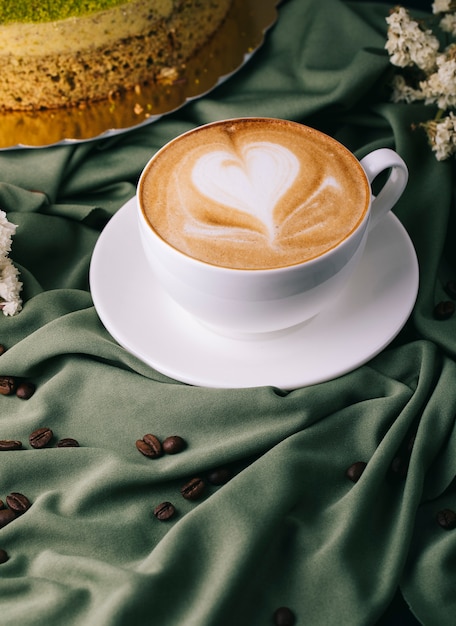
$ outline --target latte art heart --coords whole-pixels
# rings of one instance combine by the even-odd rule
[[[187,255],[211,264],[234,268],[257,269],[282,267],[311,259],[323,254],[345,239],[363,219],[369,205],[370,189],[365,175],[357,159],[342,146],[327,136],[296,123],[262,118],[246,118],[239,120],[227,120],[200,127],[175,139],[158,153],[145,172],[142,199],[147,219],[163,240]]]
[[[254,142],[243,147],[239,156],[226,150],[218,150],[207,153],[198,159],[192,171],[192,180],[196,188],[204,195],[214,202],[248,214],[260,220],[266,228],[271,240],[275,238],[276,226],[274,216],[274,210],[279,200],[290,188],[298,176],[300,165],[296,156],[284,146],[270,142]]]

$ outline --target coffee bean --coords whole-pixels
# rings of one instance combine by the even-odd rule
[[[292,626],[296,623],[296,619],[295,615],[291,609],[287,607],[280,607],[274,612],[273,617],[275,626]]]
[[[2,344],[0,344],[0,356],[2,355],[6,352],[7,348]]]
[[[16,379],[11,376],[0,376],[0,395],[10,395],[15,392],[17,384]]]
[[[64,438],[60,440],[56,444],[58,448],[64,447],[79,447],[79,443],[76,439],[70,438]]]
[[[36,430],[29,435],[29,442],[32,447],[38,449],[43,448],[49,444],[53,437],[53,431],[47,427],[43,427]]]
[[[447,530],[451,530],[456,528],[456,512],[450,509],[444,509],[439,511],[437,515],[437,522],[443,529]]]
[[[0,451],[4,451],[17,450],[22,448],[22,442],[18,440],[0,440]]]
[[[20,515],[26,512],[30,508],[31,504],[29,500],[26,496],[18,492],[14,492],[6,497],[6,502],[9,507],[16,515]]]
[[[364,471],[367,465],[367,463],[363,461],[359,461],[354,463],[347,469],[345,474],[347,478],[349,478],[352,482],[356,483],[360,478]]]
[[[165,501],[157,506],[154,510],[154,516],[161,521],[166,521],[172,518],[176,514],[176,510],[173,504],[169,502]]]
[[[165,439],[162,444],[163,450],[166,454],[176,454],[182,452],[186,447],[186,442],[181,436],[173,435],[175,436],[170,436]]]
[[[456,280],[449,280],[445,285],[445,290],[448,296],[454,300],[456,300]]]
[[[16,515],[14,511],[8,508],[3,508],[5,509],[0,509],[0,528],[4,527],[16,518]]]
[[[226,484],[232,477],[232,473],[230,469],[226,468],[219,468],[212,471],[208,476],[208,480],[211,484],[216,486]]]
[[[35,385],[30,382],[24,381],[19,383],[16,389],[16,396],[21,399],[26,400],[30,399],[33,395],[36,389]]]
[[[161,456],[163,452],[162,445],[159,440],[155,435],[151,434],[145,434],[142,440],[137,440],[136,445],[137,449],[145,456],[151,458],[157,458]]]
[[[200,498],[205,490],[205,482],[200,478],[197,477],[193,478],[181,488],[181,493],[184,498],[190,500],[195,500]]]
[[[456,307],[455,303],[451,301],[440,301],[434,308],[433,313],[434,319],[439,321],[443,321],[448,319],[454,314]]]
[[[8,561],[9,557],[6,551],[5,550],[0,548],[0,564],[6,563]]]
[[[6,505],[4,504],[3,500],[0,499],[0,510],[5,508]]]

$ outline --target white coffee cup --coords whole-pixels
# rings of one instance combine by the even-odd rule
[[[297,123],[267,118],[241,118],[217,122],[196,128],[172,140],[154,155],[143,170],[138,184],[137,211],[141,242],[151,271],[171,298],[187,312],[218,333],[239,338],[260,336],[291,328],[308,320],[328,307],[333,306],[361,258],[369,232],[395,204],[405,189],[408,178],[408,170],[402,158],[390,148],[376,149],[360,161],[342,145],[326,135]],[[327,184],[320,181],[312,202],[324,216],[332,214],[335,227],[345,220],[344,211],[351,209],[345,201],[348,191],[357,188],[359,209],[344,233],[325,250],[299,261],[300,246],[295,246],[293,262],[275,267],[230,267],[199,258],[169,242],[152,223],[154,210],[159,221],[168,207],[171,221],[190,212],[190,224],[178,226],[193,238],[197,229],[204,233],[204,246],[220,245],[231,236],[230,224],[201,224],[203,212],[210,213],[212,197],[219,194],[216,204],[217,220],[227,212],[239,221],[232,229],[247,240],[251,237],[266,242],[262,247],[267,248],[267,229],[261,222],[261,212],[255,202],[255,193],[262,197],[258,202],[268,204],[273,196],[279,198],[275,205],[268,206],[267,220],[272,221],[277,206],[286,213],[290,184],[301,194],[301,180],[319,181],[320,171],[332,171],[339,159],[335,175],[331,174],[329,186],[344,199],[337,204],[331,195],[331,209],[325,212],[314,198],[323,198]],[[375,198],[371,191],[371,183],[381,172],[387,172],[387,180]],[[301,156],[299,142],[302,133],[303,141],[312,142],[311,156]],[[305,220],[311,211],[303,208],[307,200],[300,198],[299,210],[292,209]],[[239,136],[242,155],[227,156]],[[221,172],[223,158],[231,165],[228,179]],[[219,133],[231,132],[229,144],[220,143]],[[312,230],[325,233],[325,229],[316,220]],[[242,240],[240,245],[248,251],[249,242]],[[250,175],[261,181],[250,185]],[[198,206],[193,210],[190,202],[196,198]],[[289,152],[298,154],[298,165]],[[337,178],[339,170],[344,181]],[[169,205],[161,206],[161,200]]]

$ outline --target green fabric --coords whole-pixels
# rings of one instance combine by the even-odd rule
[[[455,624],[456,532],[441,529],[434,519],[441,508],[456,508],[456,317],[436,322],[431,313],[436,302],[447,298],[442,285],[456,277],[454,183],[454,163],[437,163],[422,135],[409,127],[432,113],[424,106],[391,104],[386,86],[391,67],[384,51],[387,5],[336,0],[288,0],[280,6],[279,19],[263,46],[243,69],[207,96],[145,128],[114,138],[71,146],[0,153],[0,206],[18,227],[11,256],[22,273],[24,310],[12,319],[0,315],[0,342],[9,348],[0,359],[0,372],[33,380],[38,390],[28,402],[9,395],[0,397],[0,439],[22,439],[25,450],[0,453],[0,500],[15,490],[31,498],[32,508],[0,531],[0,545],[11,557],[0,568],[0,623],[7,626],[147,626],[259,626],[271,624],[273,611],[284,604],[294,609],[300,626],[376,625],[400,588],[414,615],[426,626]],[[189,387],[165,377],[123,350],[102,327],[91,300],[87,278],[92,250],[103,225],[134,193],[140,171],[155,150],[182,131],[220,118],[254,114],[288,118],[311,124],[337,137],[360,157],[378,146],[394,146],[410,167],[410,184],[395,210],[414,242],[420,263],[420,291],[410,320],[393,344],[366,365],[338,379],[287,393],[274,388],[224,390]],[[235,477],[223,487],[210,487],[201,502],[183,500],[178,489],[188,479],[221,465],[232,467]],[[178,433],[189,442],[182,454],[149,461],[136,450],[135,440],[150,432],[161,438]],[[56,438],[75,437],[81,447],[31,449],[27,435],[40,426],[52,427]],[[406,479],[391,481],[389,467],[414,431],[416,438]],[[164,523],[153,518],[153,507],[167,499],[179,509],[176,518]],[[353,485],[345,476],[345,469],[359,459],[369,463],[360,481]],[[119,306],[131,306],[123,301],[119,284]]]

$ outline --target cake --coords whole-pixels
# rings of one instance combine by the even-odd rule
[[[147,82],[165,80],[173,81],[179,74],[179,69],[218,29],[227,15],[232,0],[50,0],[46,2],[26,0],[0,0],[0,110],[33,110],[74,106],[111,97],[118,92],[135,88]]]

